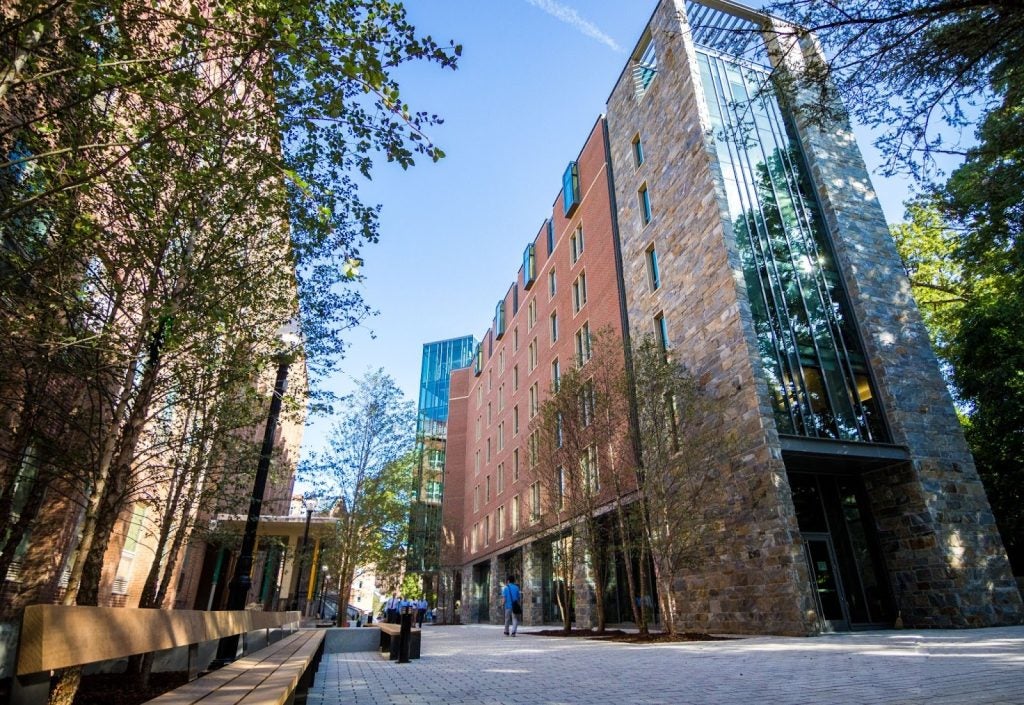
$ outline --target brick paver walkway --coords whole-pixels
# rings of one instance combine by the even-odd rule
[[[503,637],[500,626],[426,626],[422,638],[423,658],[399,665],[370,652],[326,654],[308,698],[307,705],[542,705],[585,704],[589,705],[778,704],[912,704],[944,705],[1024,703],[1024,627],[955,631],[887,631],[833,635],[806,639],[771,637],[744,638],[730,641],[644,646],[533,636],[522,630],[517,638]]]

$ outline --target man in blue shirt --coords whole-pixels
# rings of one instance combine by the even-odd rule
[[[522,612],[521,607],[521,594],[520,589],[516,584],[516,579],[514,575],[507,576],[507,584],[502,590],[502,598],[504,610],[504,635],[515,637],[519,621],[519,616]]]

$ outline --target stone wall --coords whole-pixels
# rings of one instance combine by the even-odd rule
[[[662,311],[667,322],[673,357],[684,363],[710,394],[722,400],[726,410],[721,421],[723,433],[736,432],[742,448],[727,466],[718,468],[712,497],[699,508],[680,506],[680,511],[700,510],[715,528],[703,565],[675,577],[674,584],[682,629],[736,632],[810,634],[817,628],[807,572],[766,387],[763,380],[738,255],[715,178],[716,159],[706,136],[707,119],[699,85],[692,42],[683,20],[683,2],[663,0],[655,12],[648,29],[657,47],[658,73],[641,99],[637,97],[628,66],[608,100],[607,119],[615,179],[626,297],[632,337],[653,333],[655,315]],[[660,263],[661,288],[653,292],[648,282],[645,251],[653,243]],[[646,182],[654,216],[645,227],[640,219],[638,189]],[[644,146],[645,162],[635,168],[632,143],[637,134]]]

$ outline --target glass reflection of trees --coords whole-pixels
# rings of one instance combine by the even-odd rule
[[[764,90],[766,73],[718,54],[698,53],[702,82],[714,131],[715,145],[754,320],[758,347],[772,397],[780,433],[858,441],[885,441],[886,437],[860,343],[839,278],[824,225],[798,144],[790,138],[777,101]]]

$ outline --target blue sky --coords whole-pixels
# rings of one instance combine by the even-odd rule
[[[446,122],[429,133],[448,155],[438,164],[423,161],[408,171],[381,162],[362,193],[367,202],[382,203],[380,243],[364,248],[363,296],[380,314],[350,335],[350,349],[331,387],[342,393],[369,367],[383,367],[414,402],[417,398],[422,343],[470,334],[480,337],[490,323],[496,301],[506,293],[519,267],[522,250],[551,211],[565,165],[578,154],[658,0],[407,0],[408,17],[418,30],[445,44],[451,38],[464,47],[457,72],[426,65],[404,66],[397,75],[410,108],[441,114]],[[908,187],[904,179],[886,180],[874,173],[878,159],[864,134],[860,142],[889,222],[901,221]],[[320,418],[307,427],[304,450],[320,449],[331,420]]]

